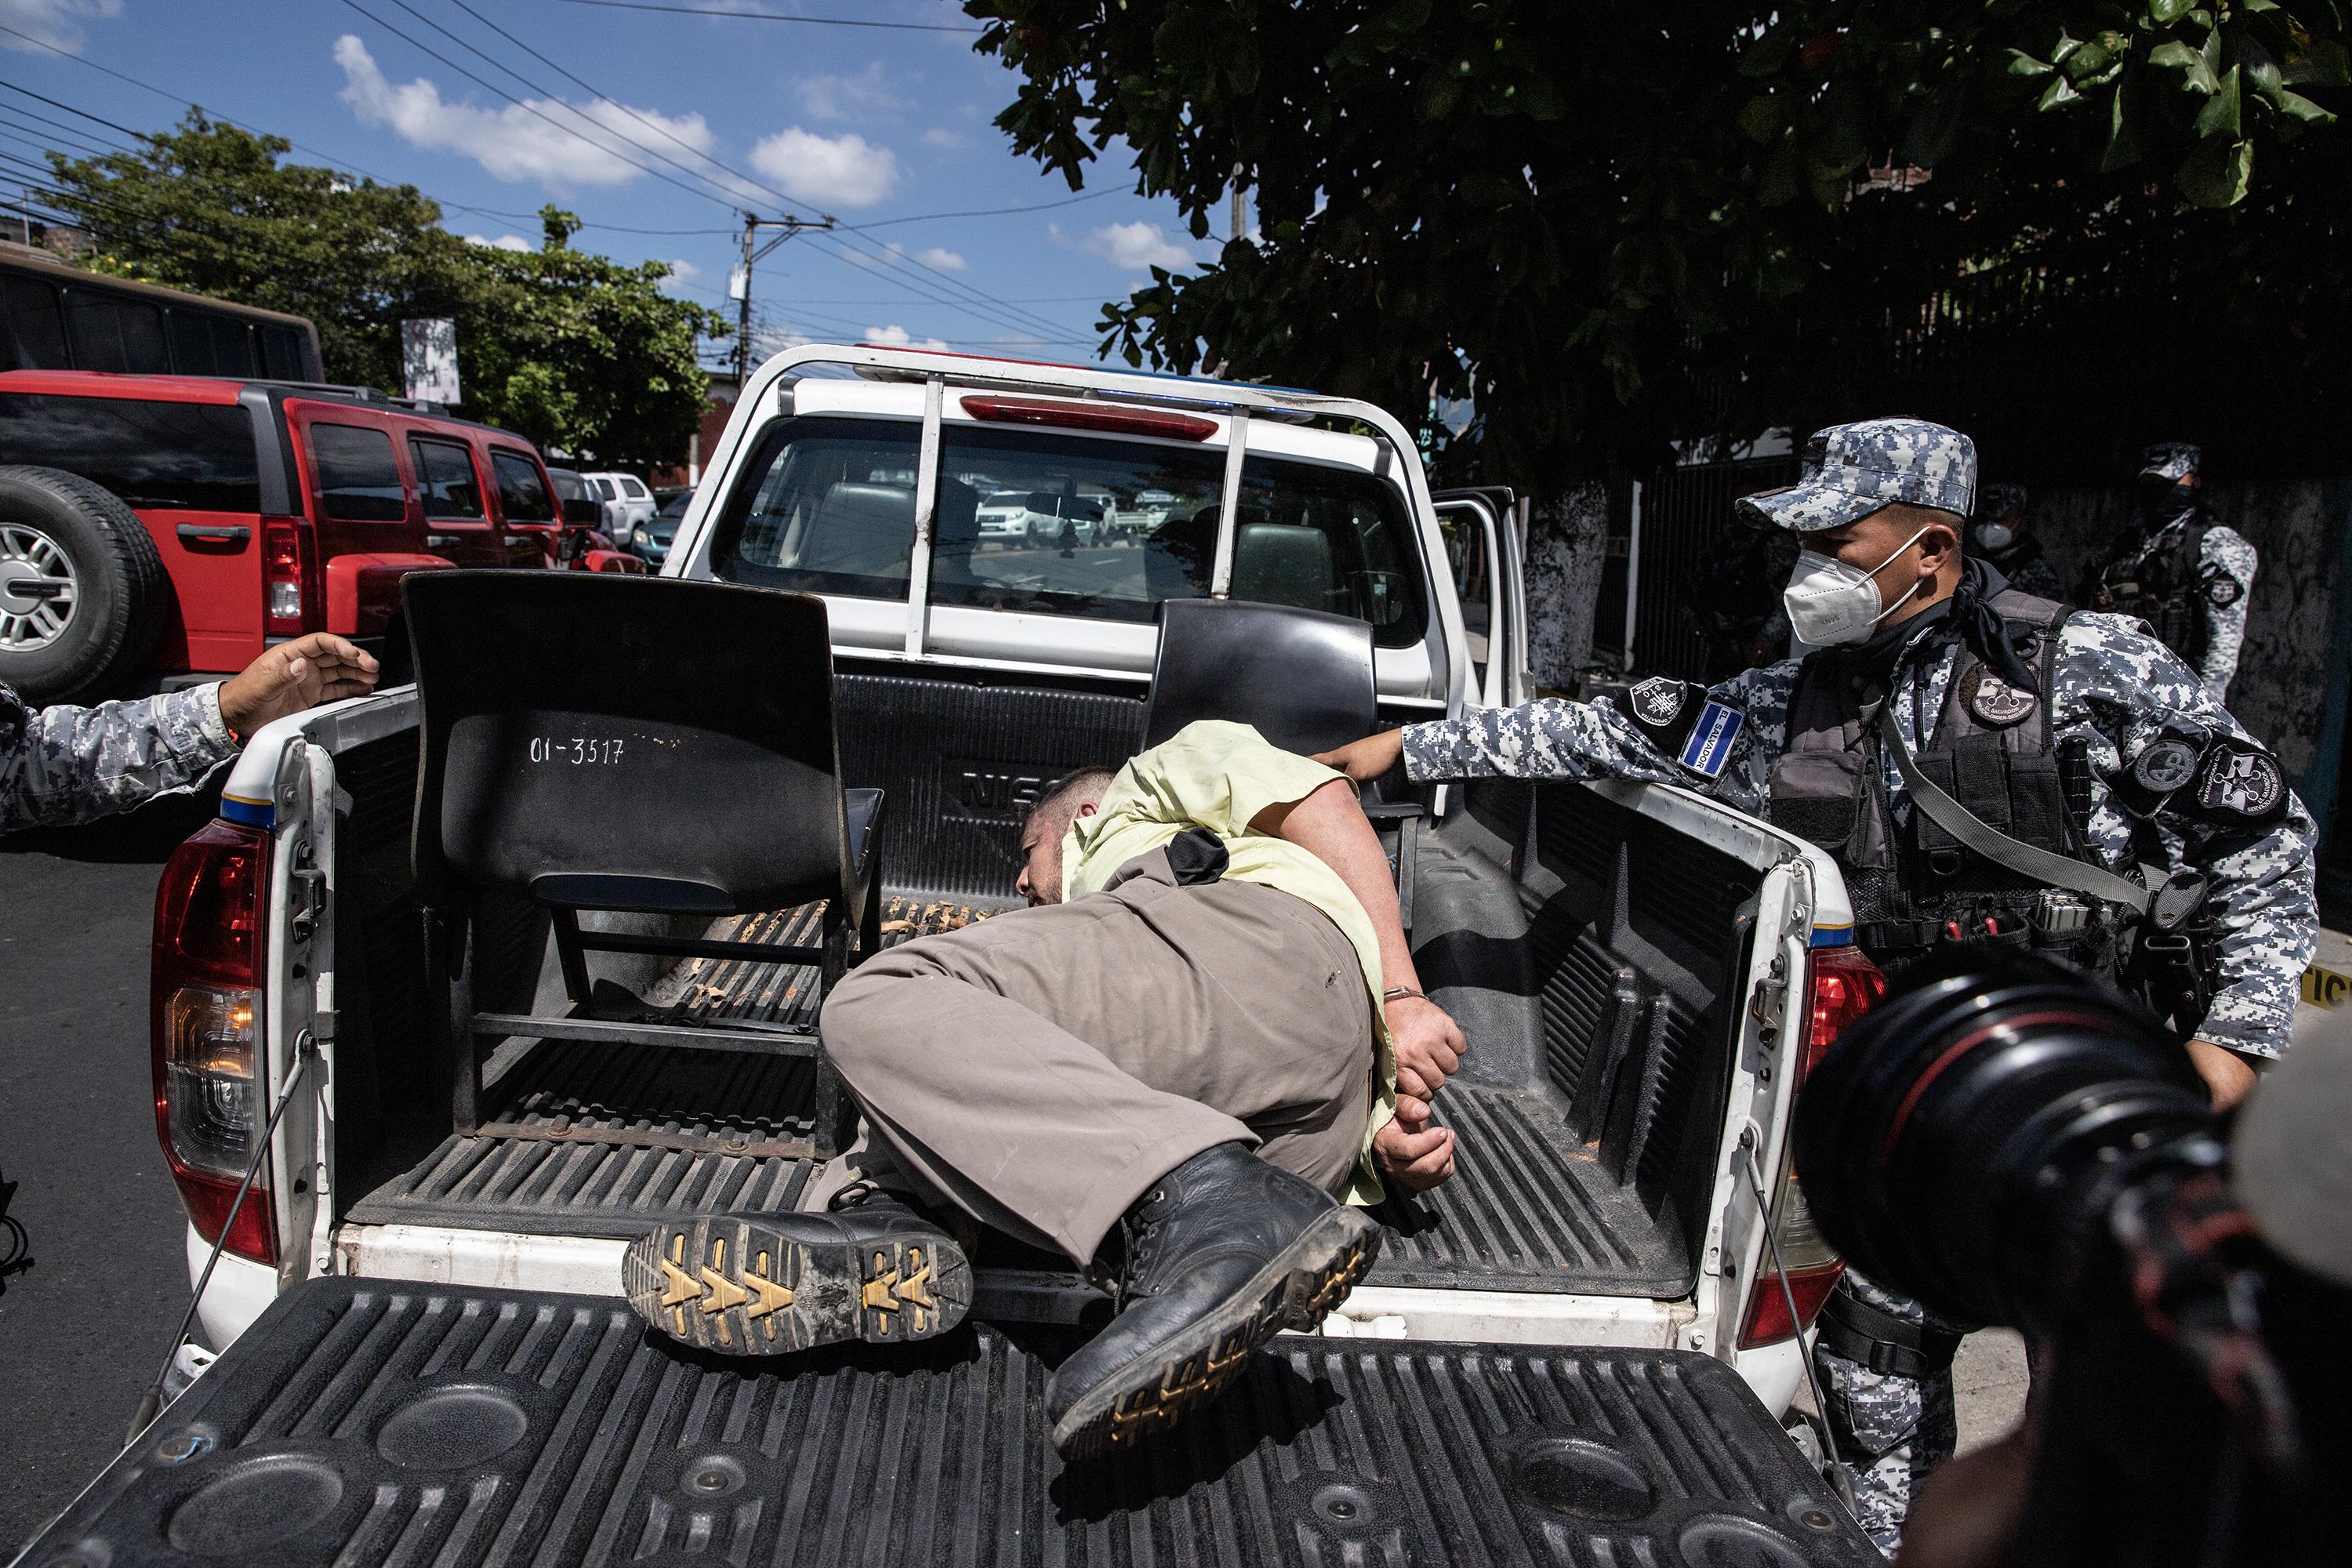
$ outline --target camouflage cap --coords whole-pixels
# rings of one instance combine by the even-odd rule
[[[2166,479],[2177,482],[2198,475],[2201,468],[2201,448],[2196,444],[2173,442],[2151,444],[2143,452],[2139,478]]]
[[[1831,426],[1814,433],[1807,444],[1799,484],[1739,499],[1738,508],[1749,518],[1801,533],[1843,527],[1896,501],[1937,509],[1965,517],[1973,510],[1978,466],[1973,443],[1968,437],[1941,425],[1916,419],[1884,418]]]
[[[2025,486],[2006,482],[1981,484],[1979,492],[1979,516],[1986,521],[1997,521],[2014,514],[2021,516],[2028,509],[2029,493]]]

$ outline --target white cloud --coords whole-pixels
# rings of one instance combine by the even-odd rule
[[[502,236],[494,240],[480,235],[469,235],[466,237],[468,243],[479,246],[510,251],[529,251],[534,248],[530,242],[521,237],[510,233]]]
[[[510,105],[495,110],[444,100],[433,81],[422,77],[396,88],[384,78],[362,40],[351,34],[338,38],[333,56],[348,79],[341,95],[362,124],[388,126],[413,146],[470,156],[493,176],[505,181],[538,180],[549,185],[614,186],[638,177],[643,171],[595,141],[617,144],[623,136],[642,141],[655,125],[687,146],[706,153],[713,143],[712,133],[699,113],[673,118],[647,110],[630,110],[605,99],[577,108],[551,100],[528,100],[529,108]],[[583,117],[611,133],[601,138],[581,122]]]
[[[887,326],[869,326],[865,332],[864,341],[871,344],[945,351],[950,347],[946,341],[936,337],[916,339],[902,326],[894,323]]]
[[[916,259],[929,267],[941,271],[960,272],[967,269],[969,263],[962,255],[939,247],[932,247],[914,254]]]
[[[1196,264],[1194,257],[1165,234],[1159,225],[1139,220],[1093,229],[1084,248],[1127,270],[1139,272],[1157,267],[1178,271]]]
[[[29,37],[21,38],[11,35],[0,35],[0,42],[14,49],[31,52],[45,45],[69,53],[78,53],[87,40],[79,24],[84,21],[110,19],[121,14],[122,0],[0,0],[0,24]]]
[[[870,144],[855,132],[830,139],[793,127],[760,140],[750,155],[752,166],[793,199],[833,207],[857,208],[874,205],[892,194],[899,176],[898,162],[891,150]]]
[[[683,258],[668,260],[669,276],[662,280],[660,288],[667,291],[677,291],[692,284],[702,276],[702,268]]]
[[[922,143],[939,149],[950,151],[959,150],[970,144],[970,138],[958,132],[943,128],[936,128],[923,132],[919,139]]]
[[[877,59],[864,71],[850,76],[826,75],[810,78],[795,89],[805,111],[814,118],[830,121],[848,120],[861,113],[877,113],[899,110],[913,107],[911,101],[884,86],[884,65]]]

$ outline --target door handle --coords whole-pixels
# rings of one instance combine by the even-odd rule
[[[248,527],[236,525],[210,525],[182,523],[176,527],[177,537],[184,542],[234,545],[240,546],[246,543],[251,534]]]

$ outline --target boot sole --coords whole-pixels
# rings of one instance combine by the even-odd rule
[[[837,1342],[902,1343],[937,1337],[960,1324],[972,1299],[970,1267],[960,1248],[943,1237],[902,1237],[864,1242],[801,1240],[759,1222],[732,1218],[707,1218],[659,1229],[630,1244],[623,1261],[623,1289],[634,1310],[657,1331],[698,1349],[741,1355],[782,1353]]]
[[[1217,1396],[1246,1366],[1252,1353],[1286,1328],[1310,1331],[1344,1297],[1375,1259],[1381,1237],[1377,1226],[1357,1210],[1341,1207],[1321,1217],[1235,1295],[1148,1355],[1118,1370],[1075,1402],[1052,1431],[1053,1445],[1068,1460],[1080,1463],[1126,1449],[1174,1425]]]

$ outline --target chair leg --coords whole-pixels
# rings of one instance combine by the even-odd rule
[[[470,911],[461,907],[451,911],[446,919],[427,913],[428,962],[439,972],[427,977],[446,997],[446,1032],[452,1071],[452,1105],[454,1131],[466,1136],[478,1131],[481,1122],[482,1078],[478,1037],[473,1026],[473,979],[470,947]]]
[[[862,914],[858,928],[857,954],[850,960],[852,966],[872,957],[881,950],[881,923],[883,899],[882,851],[877,845],[869,851]]]
[[[557,947],[559,962],[568,997],[584,1016],[593,1016],[591,1008],[592,987],[586,966],[577,912],[570,909],[557,908],[551,910],[551,932]]]
[[[856,1106],[822,1046],[822,1005],[830,998],[835,984],[850,968],[851,926],[841,900],[835,899],[826,910],[820,971],[819,1045],[813,1060],[814,1075],[812,1142],[818,1159],[836,1157],[854,1140]],[[875,902],[869,896],[867,920],[878,921],[874,915]]]

